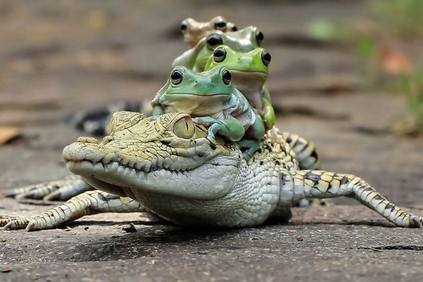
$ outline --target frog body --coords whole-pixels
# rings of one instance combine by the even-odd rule
[[[264,85],[267,79],[269,70],[268,67],[271,60],[270,54],[264,49],[259,47],[247,52],[236,51],[225,45],[220,45],[214,50],[213,55],[210,56],[205,66],[205,71],[219,66],[223,66],[231,72],[232,76],[232,81],[235,86],[247,99],[252,106],[252,107],[256,109],[263,119],[267,129],[271,129],[275,123],[275,113],[270,100],[270,95],[267,89]]]
[[[208,59],[213,53],[214,49],[218,46],[223,44],[228,46],[232,49],[236,51],[248,52],[260,46],[261,42],[264,38],[263,34],[255,27],[250,26],[238,31],[227,33],[216,30],[200,40],[194,47],[188,50],[174,60],[172,64],[172,67],[180,65],[199,72],[202,72]]]
[[[265,127],[262,119],[251,106],[243,94],[238,90],[234,86],[231,82],[231,73],[223,67],[218,67],[202,72],[197,72],[183,66],[177,66],[172,69],[170,77],[167,82],[158,92],[152,102],[153,111],[153,115],[159,115],[171,112],[184,112],[190,114],[199,123],[208,127],[208,138],[211,142],[216,143],[216,134],[220,134],[225,138],[233,142],[243,141],[238,144],[247,144],[241,146],[247,148],[247,156],[253,155],[265,133]]]
[[[224,32],[230,32],[237,31],[237,28],[235,24],[227,21],[224,17],[220,16],[216,16],[207,22],[199,22],[192,18],[186,18],[181,22],[180,29],[183,35],[184,41],[192,48],[203,38],[209,33],[215,30],[218,30]]]

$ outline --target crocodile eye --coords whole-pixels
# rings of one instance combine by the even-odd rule
[[[213,54],[213,60],[216,62],[221,62],[225,59],[226,55],[226,51],[225,49],[220,47],[220,48],[215,49],[214,53]]]
[[[210,50],[214,50],[214,48],[223,43],[221,36],[215,33],[213,33],[208,36],[206,40],[207,44],[207,46]]]
[[[174,70],[171,74],[170,79],[171,77],[171,80],[174,85],[178,85],[182,81],[183,77],[182,72],[178,70]]]
[[[261,58],[264,65],[267,66],[269,65],[271,60],[271,56],[268,52],[264,51],[262,51]]]
[[[227,26],[226,22],[220,19],[221,20],[217,20],[214,24],[214,29],[224,31],[226,31]]]
[[[187,117],[185,117],[174,123],[173,130],[175,134],[175,135],[181,138],[187,139],[192,138],[195,132],[195,127],[193,122],[191,118]]]
[[[222,75],[222,79],[225,84],[228,85],[230,84],[231,80],[231,73],[227,70],[225,70]]]
[[[258,32],[256,35],[256,39],[258,44],[260,45],[261,43],[264,39],[264,34],[262,32]]]

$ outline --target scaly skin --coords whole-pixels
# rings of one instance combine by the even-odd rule
[[[0,216],[0,225],[5,225],[9,229],[27,228],[27,231],[54,227],[62,223],[86,214],[105,211],[146,210],[154,213],[160,217],[181,225],[199,225],[225,227],[243,227],[260,225],[272,217],[287,221],[291,217],[290,206],[305,198],[325,198],[345,196],[354,198],[375,211],[397,226],[422,228],[423,218],[406,212],[387,200],[365,181],[353,175],[316,170],[300,170],[295,154],[283,137],[271,130],[262,141],[261,147],[249,161],[245,160],[237,146],[232,143],[221,142],[214,146],[206,138],[206,129],[193,123],[188,114],[178,113],[171,113],[156,117],[144,118],[141,114],[126,112],[115,113],[110,128],[111,134],[99,142],[93,138],[81,138],[64,149],[63,154],[70,171],[81,176],[94,187],[105,192],[89,191],[75,197],[61,206],[40,215],[29,218],[12,216]],[[118,194],[121,198],[107,193]]]

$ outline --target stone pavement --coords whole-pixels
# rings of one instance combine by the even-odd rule
[[[337,20],[348,18],[358,20],[364,16],[362,1],[234,1],[229,5],[223,1],[60,1],[21,1],[5,0],[0,3],[0,125],[19,127],[22,136],[0,147],[1,189],[56,179],[67,174],[61,156],[61,149],[82,134],[64,125],[63,120],[69,113],[125,99],[136,100],[151,98],[164,82],[168,74],[170,61],[186,49],[178,30],[180,19],[190,16],[203,21],[220,14],[242,26],[257,25],[265,34],[264,46],[272,54],[271,73],[268,85],[279,114],[277,126],[284,130],[295,132],[316,142],[325,169],[356,174],[367,180],[391,200],[423,215],[423,139],[398,139],[386,133],[386,123],[403,109],[403,99],[378,90],[362,92],[358,88],[357,61],[352,47],[309,45],[291,39],[296,36],[300,39],[309,21],[321,17]],[[0,281],[246,281],[418,281],[423,279],[423,238],[421,230],[394,228],[373,212],[349,199],[341,199],[336,206],[294,209],[295,217],[289,225],[267,225],[262,227],[236,230],[189,230],[170,225],[151,224],[141,215],[103,214],[83,218],[65,228],[28,233],[21,231],[6,232],[0,229]],[[32,214],[43,211],[49,207],[15,203],[12,199],[0,199],[0,213]],[[138,232],[133,233],[122,230],[133,222]],[[337,91],[325,92],[328,87]]]

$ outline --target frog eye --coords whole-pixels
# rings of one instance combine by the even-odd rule
[[[181,138],[187,139],[192,138],[195,132],[195,127],[193,122],[191,118],[187,117],[185,117],[174,123],[173,130],[175,134],[175,135]]]
[[[233,25],[231,29],[232,32],[238,31],[238,27],[235,25]]]
[[[188,27],[188,26],[186,22],[187,21],[182,21],[181,25],[180,26],[180,30],[182,31],[186,31]]]
[[[221,19],[217,20],[214,24],[214,29],[224,31],[226,31],[227,27],[227,26],[226,22]]]
[[[215,50],[213,54],[213,60],[216,62],[221,62],[225,59],[226,55],[226,50],[223,48],[222,47],[215,49]]]
[[[231,81],[231,73],[227,70],[225,70],[222,74],[222,79],[224,83],[224,84],[229,85]]]
[[[264,39],[264,34],[262,32],[258,32],[256,35],[256,39],[258,44],[260,45],[261,43]]]
[[[170,76],[171,80],[174,85],[179,85],[177,84],[181,83],[182,79],[183,79],[183,75],[181,71],[179,70],[176,70],[172,71],[172,72]]]
[[[271,56],[268,52],[264,51],[262,51],[261,58],[264,65],[267,66],[269,65],[271,60]]]
[[[221,36],[215,33],[213,33],[208,36],[206,40],[207,44],[207,47],[212,50],[219,45],[220,45],[224,42],[223,41],[221,37]]]

